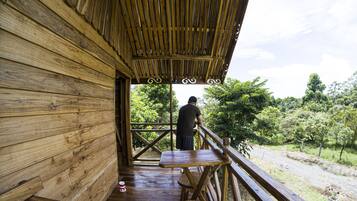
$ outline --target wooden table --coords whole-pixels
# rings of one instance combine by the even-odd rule
[[[223,154],[213,150],[191,150],[187,151],[166,151],[162,153],[160,161],[159,166],[165,168],[184,168],[184,173],[187,177],[194,190],[191,200],[196,200],[198,196],[200,200],[205,200],[205,199],[201,191],[207,184],[211,174],[216,171],[218,167],[229,164],[230,163],[228,159],[224,158]],[[190,171],[189,167],[204,167],[204,170],[198,182],[195,181]],[[223,189],[224,192],[228,189]]]

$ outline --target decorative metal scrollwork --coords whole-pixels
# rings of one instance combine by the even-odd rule
[[[184,78],[184,80],[183,78],[181,82],[184,84],[194,84],[198,81],[194,78]]]
[[[235,31],[234,29],[235,34],[234,32],[234,40],[237,41],[238,39],[239,34],[240,30],[241,23],[240,25],[239,23],[237,27]]]
[[[162,80],[159,76],[158,78],[149,78],[147,81],[148,85],[149,84],[157,83],[156,84],[162,83]]]
[[[207,84],[213,85],[217,84],[221,84],[221,80],[219,79],[208,79],[207,82]]]

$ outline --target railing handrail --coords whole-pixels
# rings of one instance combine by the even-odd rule
[[[168,123],[144,123],[134,122],[129,123],[134,126],[139,125],[167,125],[168,126],[172,124]],[[173,125],[175,125],[174,123]]]
[[[287,188],[279,182],[275,180],[268,174],[242,155],[237,150],[230,146],[224,146],[223,141],[220,137],[211,131],[211,130],[204,126],[200,126],[203,137],[205,133],[217,144],[219,148],[226,152],[230,158],[249,174],[250,176],[270,193],[278,200],[288,200],[301,201],[304,200],[295,193]]]
[[[229,171],[234,175],[256,200],[272,200],[272,196],[279,200],[287,200],[300,201],[304,200],[295,193],[287,188],[282,184],[273,178],[268,174],[240,153],[234,148],[230,146],[225,146],[222,139],[216,134],[212,131],[206,127],[201,125],[198,130],[199,134],[207,145],[213,149],[219,150],[227,154],[227,156],[234,162],[229,165]],[[160,128],[146,129],[132,128],[131,131],[133,132],[172,132],[176,129],[171,130],[170,128]],[[143,153],[161,139],[161,135],[151,143],[148,142],[149,145],[142,150],[135,157],[136,160]],[[133,126],[138,125],[154,125],[170,125],[170,123],[138,123],[134,122],[136,123],[132,123]]]

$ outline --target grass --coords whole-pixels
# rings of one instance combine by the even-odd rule
[[[274,165],[267,163],[264,162],[259,159],[254,158],[252,161],[265,171],[271,176],[279,181],[296,193],[305,200],[310,201],[325,201],[329,199],[326,195],[322,194],[322,190],[314,188],[315,187],[308,186],[304,180],[294,175],[290,174],[287,172],[282,170]]]
[[[352,149],[350,148],[346,148],[342,156],[342,160],[339,160],[340,148],[335,148],[331,146],[329,146],[322,149],[321,158],[326,160],[329,161],[346,165],[351,166],[357,166],[357,150]],[[299,145],[293,144],[289,144],[285,145],[268,145],[266,146],[274,150],[279,150],[296,151],[300,151],[299,149]],[[305,145],[303,151],[304,153],[316,156],[318,156],[319,147],[312,145]]]

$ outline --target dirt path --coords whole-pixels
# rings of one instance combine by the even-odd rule
[[[330,186],[335,186],[341,192],[354,200],[357,200],[357,177],[349,177],[337,175],[326,171],[317,165],[312,165],[308,164],[288,158],[285,152],[281,151],[271,150],[264,147],[259,146],[255,146],[251,152],[251,158],[259,160],[267,163],[272,164],[283,171],[286,171],[304,180],[310,186],[312,186],[318,189],[324,190]]]

